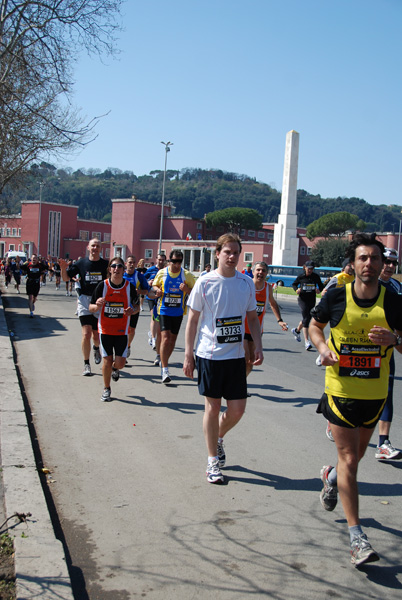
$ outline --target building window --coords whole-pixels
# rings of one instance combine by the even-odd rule
[[[208,240],[212,240],[212,235],[207,235],[206,238]]]
[[[111,238],[111,234],[108,232],[109,233],[104,233],[103,236],[103,241],[106,242],[110,242]]]
[[[7,237],[10,237],[10,228],[6,228],[6,233]]]
[[[300,249],[300,255],[305,255],[306,249],[306,247],[305,246],[301,246]]]
[[[100,232],[96,232],[92,231],[91,236],[92,239],[96,238],[100,240],[101,240],[101,234]]]
[[[269,240],[273,240],[274,238],[274,234],[272,233],[267,233],[267,237]]]
[[[15,245],[13,244],[9,244],[9,251],[14,251],[15,249]]]
[[[248,236],[251,237],[255,237],[255,231],[253,230],[248,230]]]
[[[311,255],[312,249],[311,247],[307,247],[307,255]]]
[[[89,241],[89,231],[85,231],[81,230],[79,232],[79,239],[83,241]]]
[[[18,228],[18,236],[21,237],[21,228]]]
[[[263,232],[259,231],[258,234],[258,238],[261,239],[265,239],[265,232]]]
[[[108,247],[106,248],[105,249],[105,258],[108,259],[110,258],[110,248]]]
[[[220,225],[221,226],[217,226],[216,231],[219,233],[223,233],[224,231],[224,227]]]
[[[244,262],[248,263],[253,262],[253,252],[245,252],[244,255]]]
[[[15,237],[17,236],[17,230],[16,228],[12,228],[12,236]]]
[[[54,257],[58,257],[60,253],[61,226],[61,211],[49,211],[48,243],[48,248],[47,255]]]
[[[147,261],[148,258],[148,260],[153,258],[153,250],[151,249],[145,249],[145,254],[144,256]]]
[[[198,230],[202,230],[202,224],[201,222],[197,222],[197,225],[196,226]]]
[[[241,229],[240,234],[241,236],[245,236],[245,229]]]

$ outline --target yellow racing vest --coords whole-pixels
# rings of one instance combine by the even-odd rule
[[[369,339],[368,334],[374,325],[380,326],[392,330],[386,319],[384,309],[384,301],[385,289],[382,285],[377,301],[371,307],[365,308],[359,307],[354,300],[352,292],[352,283],[345,284],[346,300],[346,308],[340,321],[330,332],[329,348],[337,353],[338,361],[334,366],[326,367],[325,392],[330,395],[348,398],[361,399],[382,399],[387,397],[388,391],[389,363],[393,350],[393,346],[389,347],[374,345]]]

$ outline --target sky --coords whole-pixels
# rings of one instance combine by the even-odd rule
[[[102,63],[83,54],[76,66],[74,102],[87,119],[108,113],[97,126],[98,138],[69,161],[58,166],[102,170],[111,167],[141,175],[164,168],[165,150],[161,141],[174,143],[167,158],[167,169],[180,170],[186,168],[218,169],[247,175],[281,190],[286,136],[288,131],[295,130],[300,134],[298,188],[323,197],[359,197],[372,204],[402,204],[401,174],[402,108],[402,0],[202,0],[128,0],[123,6],[123,28],[117,43],[120,53],[117,59],[109,58]]]

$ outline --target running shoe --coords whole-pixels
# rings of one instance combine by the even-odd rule
[[[320,355],[316,358],[316,362],[315,360],[317,366],[320,367],[322,366],[321,360],[321,356]]]
[[[150,331],[148,331],[148,342],[151,347],[152,345],[152,335]]]
[[[354,538],[351,544],[351,563],[357,567],[366,563],[376,562],[381,558],[379,556],[372,547],[367,538],[366,534],[360,534],[358,537]]]
[[[112,380],[116,382],[119,380],[120,374],[119,370],[114,368],[113,368],[111,376]]]
[[[34,316],[33,312],[31,310],[30,314],[30,318],[33,318]]]
[[[224,477],[220,470],[219,464],[219,460],[218,459],[214,459],[214,460],[208,463],[206,472],[207,480],[207,481],[211,483],[215,483],[219,484],[224,482]]]
[[[99,347],[97,348],[96,349],[93,345],[94,361],[96,365],[97,365],[101,363],[102,359]]]
[[[301,342],[301,338],[300,333],[299,334],[296,330],[296,328],[292,328],[291,331],[293,335],[294,335],[297,342]]]
[[[164,373],[162,371],[162,383],[167,384],[171,382],[171,380],[169,372],[168,371]]]
[[[377,446],[375,454],[375,458],[379,460],[398,460],[402,458],[402,452],[393,447],[389,440],[386,440],[381,446]]]
[[[105,388],[102,394],[101,399],[102,402],[106,402],[110,401],[111,397],[111,389],[109,388]]]
[[[338,491],[336,486],[331,486],[328,481],[328,473],[332,470],[333,466],[323,466],[320,473],[320,477],[324,485],[324,486],[320,494],[320,499],[321,503],[325,510],[330,511],[334,510],[336,506],[337,502],[337,495]]]
[[[157,354],[153,364],[155,365],[153,366],[160,366],[160,356],[161,355]]]
[[[156,350],[156,339],[154,338],[152,338],[151,343],[152,349],[155,350]]]
[[[331,425],[329,421],[327,421],[326,434],[327,438],[332,442],[334,442],[334,439],[332,434]]]
[[[219,467],[222,468],[225,466],[226,460],[226,456],[223,442],[219,442],[218,440],[217,450],[218,460]]]
[[[91,368],[89,364],[85,364],[84,367],[84,369],[82,375],[85,376],[91,376]]]
[[[131,352],[131,348],[130,345],[127,349],[127,354],[126,358],[128,359],[130,356]]]
[[[306,341],[305,344],[305,350],[308,351],[312,348],[312,344],[308,341]]]

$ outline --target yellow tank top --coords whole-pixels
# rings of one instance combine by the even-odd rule
[[[382,399],[387,397],[389,372],[389,363],[394,347],[376,346],[368,339],[368,333],[374,325],[380,326],[392,330],[385,317],[384,306],[385,289],[382,285],[377,301],[370,308],[362,308],[355,303],[352,292],[352,283],[345,284],[346,300],[346,308],[340,322],[331,331],[329,346],[338,355],[338,364],[326,368],[325,391],[328,394],[341,397],[359,399]]]

